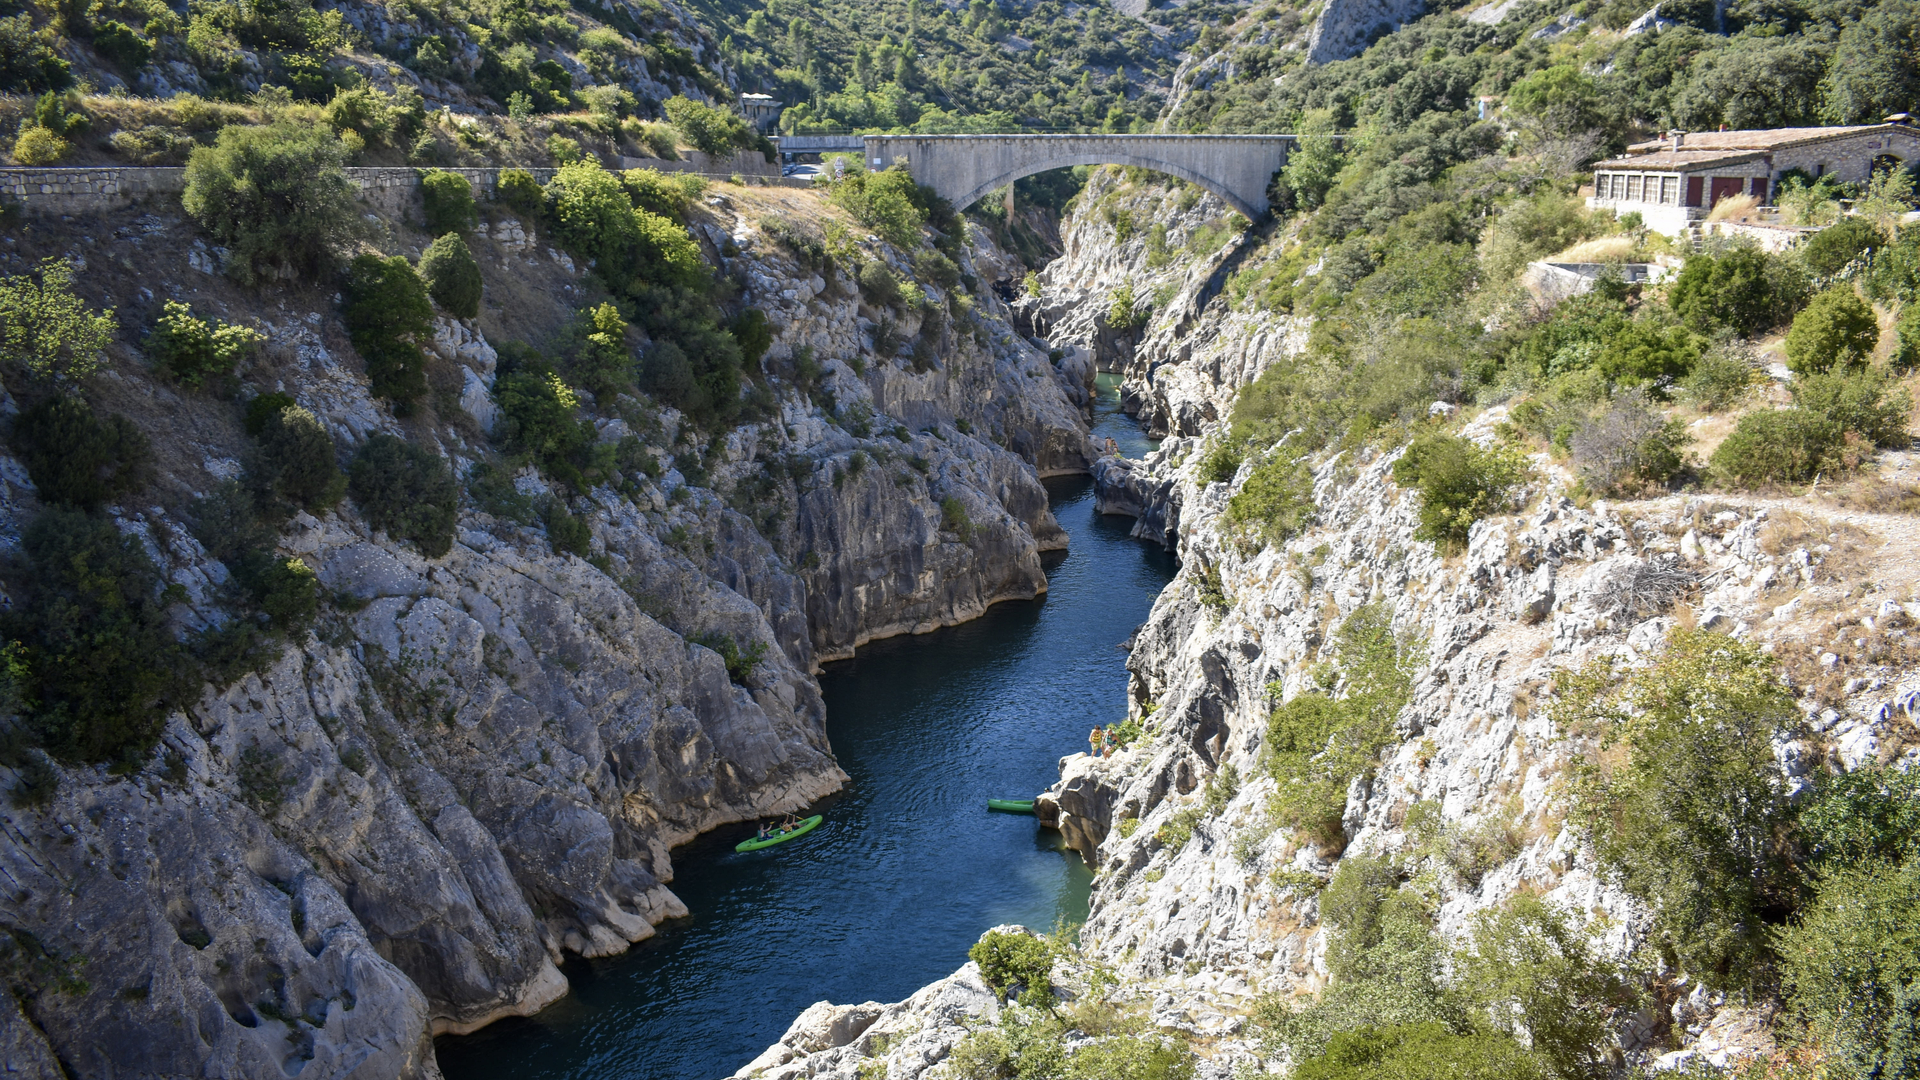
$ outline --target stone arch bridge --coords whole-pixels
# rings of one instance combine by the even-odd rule
[[[1274,174],[1284,165],[1295,137],[1290,135],[1161,135],[1021,134],[1013,135],[944,135],[785,137],[779,143],[784,153],[862,150],[871,168],[903,164],[918,182],[931,188],[960,210],[992,191],[1031,174],[1062,167],[1105,164],[1143,167],[1185,179],[1217,195],[1250,220],[1259,220],[1269,209],[1267,190]]]

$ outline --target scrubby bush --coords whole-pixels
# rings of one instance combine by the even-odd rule
[[[864,297],[875,306],[893,307],[900,305],[901,291],[899,279],[888,264],[878,259],[872,259],[862,264],[858,276],[859,286]]]
[[[1239,491],[1228,502],[1226,521],[1267,545],[1280,545],[1304,529],[1314,518],[1316,509],[1313,499],[1313,476],[1306,460],[1287,453],[1283,444],[1279,452],[1272,454],[1253,469]]]
[[[226,270],[247,285],[286,272],[315,277],[334,265],[337,253],[360,229],[355,204],[357,190],[342,170],[346,154],[340,140],[326,127],[284,122],[262,127],[233,124],[221,129],[213,146],[196,146],[188,159],[183,206],[218,242],[228,248]]]
[[[50,258],[41,261],[35,275],[12,275],[0,280],[0,358],[9,373],[34,382],[68,385],[86,380],[98,370],[106,346],[117,336],[117,330],[111,309],[96,312],[72,290],[74,267],[65,258]]]
[[[1049,941],[1028,933],[995,931],[985,935],[969,949],[969,956],[979,967],[983,981],[996,990],[1005,992],[1018,985],[1024,991],[1023,998],[1032,1003],[1051,1000],[1050,978],[1057,952]]]
[[[1441,1023],[1428,1023],[1385,1027],[1365,1026],[1334,1034],[1320,1055],[1302,1062],[1291,1074],[1294,1080],[1375,1080],[1379,1078],[1446,1078],[1450,1080],[1548,1080],[1554,1075],[1545,1062],[1508,1036],[1456,1033]]]
[[[528,216],[537,216],[544,207],[545,193],[531,173],[523,169],[503,169],[496,182],[495,199],[518,213]]]
[[[593,261],[597,273],[613,291],[627,293],[646,284],[692,287],[702,284],[708,275],[697,248],[685,229],[669,218],[636,207],[621,180],[594,161],[582,161],[562,166],[546,192],[556,239],[571,252]]]
[[[1741,992],[1766,983],[1773,958],[1768,929],[1782,925],[1800,902],[1802,885],[1781,835],[1793,819],[1790,795],[1773,747],[1775,734],[1798,726],[1799,710],[1770,658],[1755,645],[1704,631],[1676,630],[1655,665],[1621,681],[1604,664],[1567,679],[1555,718],[1564,730],[1598,731],[1617,752],[1582,758],[1574,787],[1574,817],[1591,839],[1603,866],[1631,893],[1654,909],[1658,946],[1692,976],[1711,987]]]
[[[397,415],[410,413],[413,401],[426,393],[425,360],[420,344],[432,336],[432,308],[424,282],[405,257],[362,254],[354,259],[342,292],[344,321],[354,347],[366,361],[372,394],[390,399]]]
[[[1473,522],[1506,508],[1510,491],[1525,480],[1530,472],[1523,455],[1506,448],[1483,449],[1467,439],[1445,435],[1423,435],[1415,440],[1393,466],[1394,481],[1403,486],[1417,487],[1421,494],[1420,524],[1415,537],[1446,547],[1463,546]]]
[[[960,268],[946,255],[938,250],[924,249],[914,253],[913,260],[914,274],[921,280],[945,289],[951,289],[961,281]]]
[[[273,559],[261,577],[258,602],[275,630],[282,633],[289,633],[307,625],[318,612],[319,584],[317,574],[298,557],[283,560]]]
[[[499,435],[509,452],[536,465],[545,474],[579,489],[589,482],[581,466],[589,461],[596,435],[592,424],[576,416],[578,398],[557,375],[535,363],[506,370],[496,378],[493,395],[503,414]]]
[[[10,608],[0,614],[0,636],[25,645],[25,697],[33,703],[29,724],[46,746],[63,759],[95,762],[144,753],[159,736],[167,712],[185,690],[186,657],[167,624],[166,609],[172,597],[138,537],[123,534],[109,518],[56,507],[39,515],[23,532],[19,559],[8,568]]]
[[[1878,341],[1879,333],[1877,321],[1871,308],[1856,295],[1850,285],[1830,288],[1816,295],[1793,320],[1784,343],[1788,367],[1797,375],[1825,372],[1835,367],[1854,368],[1864,365]]]
[[[74,85],[68,62],[56,55],[52,47],[55,32],[51,26],[36,33],[31,13],[23,12],[0,20],[0,88],[10,92],[42,92],[63,90]]]
[[[422,132],[426,118],[424,102],[418,91],[405,85],[390,94],[370,85],[338,88],[325,110],[326,121],[335,132],[354,132],[365,144],[381,144],[404,149]]]
[[[1840,222],[1817,232],[1799,248],[1800,259],[1815,276],[1831,277],[1845,268],[1863,253],[1870,252],[1886,243],[1886,236],[1870,222],[1856,217],[1848,217]]]
[[[463,319],[476,318],[479,314],[484,284],[480,268],[466,242],[458,233],[448,232],[435,239],[422,255],[418,271],[432,299],[450,314]]]
[[[1890,366],[1895,372],[1906,373],[1920,366],[1920,303],[1907,303],[1895,325],[1896,345],[1890,360]]]
[[[1604,414],[1579,426],[1569,442],[1575,470],[1591,492],[1607,495],[1636,494],[1664,486],[1683,465],[1682,449],[1689,440],[1682,422],[1669,420],[1650,407],[1642,393],[1632,391],[1619,395]]]
[[[413,541],[429,558],[440,558],[450,550],[458,513],[459,488],[445,459],[428,449],[384,433],[374,433],[348,466],[348,491],[372,528],[384,530],[395,538]]]
[[[1673,383],[1686,375],[1703,352],[1699,340],[1681,326],[1662,327],[1643,320],[1626,324],[1602,344],[1595,360],[1595,368],[1617,386],[1646,388],[1653,396],[1664,399]]]
[[[1786,321],[1803,301],[1807,290],[1803,279],[1787,259],[1767,255],[1753,248],[1734,248],[1716,256],[1702,254],[1689,257],[1670,289],[1668,303],[1675,313],[1703,333],[1722,326],[1744,336],[1755,336]]]
[[[128,419],[113,413],[101,419],[82,399],[56,394],[26,410],[15,419],[7,440],[26,467],[41,501],[90,509],[138,489],[145,483],[152,462],[149,440]]]
[[[689,173],[666,174],[654,169],[629,169],[620,174],[621,181],[636,206],[659,216],[683,223],[686,212],[705,189],[705,178]]]
[[[753,641],[743,648],[733,636],[721,633],[712,633],[693,638],[693,643],[714,651],[722,660],[726,667],[730,681],[737,685],[746,686],[760,663],[765,659],[767,652],[765,642]]]
[[[758,371],[760,362],[772,344],[773,336],[770,324],[764,312],[756,308],[746,308],[726,327],[739,345],[743,367],[749,371]]]
[[[152,359],[165,371],[188,387],[198,388],[209,378],[222,378],[232,374],[235,365],[255,351],[265,339],[264,335],[247,327],[196,317],[188,304],[170,300],[165,302],[162,313],[147,337],[146,348]]]
[[[757,148],[763,140],[742,118],[730,111],[707,105],[676,94],[665,102],[663,107],[668,119],[690,145],[709,155],[726,155],[735,151]]]
[[[1755,488],[1771,484],[1803,482],[1839,464],[1836,454],[1844,435],[1840,426],[1822,415],[1805,409],[1761,410],[1742,416],[1734,431],[1715,449],[1709,465],[1718,482],[1738,488]]]
[[[430,235],[438,237],[467,230],[478,220],[470,182],[461,174],[438,170],[429,170],[421,181],[426,231]]]
[[[64,159],[71,147],[67,140],[47,129],[36,125],[23,128],[18,134],[12,150],[12,157],[17,164],[25,166],[51,166]]]
[[[1709,348],[1678,383],[1679,390],[1702,412],[1716,412],[1734,408],[1741,404],[1764,379],[1755,360],[1753,350],[1741,343],[1728,341]]]
[[[1374,605],[1358,609],[1342,624],[1337,637],[1338,665],[1345,692],[1338,697],[1319,691],[1302,692],[1279,706],[1269,716],[1264,753],[1265,767],[1279,785],[1271,805],[1276,818],[1325,847],[1340,847],[1342,814],[1349,785],[1375,768],[1380,751],[1392,742],[1394,721],[1406,702],[1418,656],[1418,648],[1393,634],[1390,611]]]
[[[1906,428],[1913,408],[1909,393],[1875,370],[1854,374],[1839,373],[1811,374],[1794,381],[1792,392],[1796,405],[1836,424],[1842,431],[1849,432],[1878,447],[1902,447],[1912,440]]]
[[[257,446],[246,462],[247,477],[264,506],[272,513],[283,513],[295,508],[321,513],[335,505],[346,491],[346,478],[338,466],[334,440],[314,414],[304,408],[288,405],[271,416],[261,428]]]
[[[590,526],[585,520],[572,514],[564,502],[558,499],[549,499],[541,506],[541,518],[551,549],[558,554],[570,554],[584,559],[591,556],[592,531]]]
[[[1783,964],[1783,982],[1790,1005],[1851,1077],[1908,1077],[1920,1075],[1920,864],[1869,863],[1836,867],[1819,882],[1817,897],[1800,921],[1779,930],[1774,941]]]
[[[833,183],[830,198],[886,240],[903,250],[917,248],[921,243],[920,229],[931,223],[947,235],[958,229],[951,208],[929,189],[917,185],[905,169],[897,167],[874,173],[853,170]]]

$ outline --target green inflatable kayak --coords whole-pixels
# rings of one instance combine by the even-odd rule
[[[823,820],[823,815],[814,815],[801,820],[792,830],[771,832],[766,838],[751,838],[736,845],[736,852],[745,852],[764,849],[801,836],[816,828]]]
[[[1034,800],[992,799],[988,799],[988,807],[990,811],[1024,814],[1032,814],[1034,810]]]

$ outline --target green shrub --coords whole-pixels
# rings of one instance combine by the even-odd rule
[[[1784,984],[1789,1007],[1810,1027],[1825,1050],[1853,1077],[1907,1077],[1920,1075],[1920,864],[1894,865],[1872,862],[1836,868],[1821,879],[1816,898],[1800,921],[1778,930],[1773,942],[1782,960]]]
[[[338,466],[334,440],[314,414],[298,406],[285,406],[262,427],[257,446],[247,461],[247,478],[263,504],[277,514],[296,508],[322,513],[336,504],[346,491],[346,478]]]
[[[440,558],[450,550],[458,514],[459,489],[448,464],[440,455],[408,441],[382,433],[374,433],[355,456],[348,469],[348,490],[372,528],[384,530],[395,538],[413,541],[429,558]]]
[[[954,533],[963,543],[970,542],[975,529],[965,506],[957,497],[947,496],[940,499],[941,521],[940,525],[941,531]]]
[[[929,189],[917,185],[905,169],[895,167],[879,172],[851,171],[833,183],[830,198],[887,241],[902,249],[912,249],[921,246],[921,229],[931,223],[957,230],[958,226],[950,222],[952,210]]]
[[[69,142],[48,129],[37,126],[27,126],[20,131],[12,148],[12,157],[17,164],[32,167],[42,167],[56,164],[65,158],[72,146]]]
[[[1228,483],[1236,476],[1245,456],[1245,444],[1229,437],[1209,441],[1207,448],[1197,465],[1197,477],[1207,483]]]
[[[1670,289],[1668,303],[1674,312],[1698,330],[1705,331],[1724,326],[1743,336],[1753,337],[1786,321],[1803,301],[1807,290],[1803,279],[1787,260],[1767,255],[1753,248],[1736,248],[1717,256],[1691,255]]]
[[[1792,391],[1796,406],[1830,420],[1844,431],[1853,433],[1879,447],[1903,446],[1912,440],[1906,429],[1913,407],[1908,392],[1877,371],[1869,370],[1855,374],[1836,373],[1807,375],[1793,382]]]
[[[258,602],[275,630],[284,634],[295,632],[309,623],[318,612],[319,584],[317,574],[298,557],[284,560],[272,559],[258,581]]]
[[[969,949],[969,958],[978,965],[983,980],[994,990],[1005,992],[1018,985],[1025,991],[1023,997],[1036,1003],[1051,1000],[1050,978],[1057,951],[1048,940],[1026,933],[993,931],[986,934]]]
[[[1640,1005],[1640,996],[1629,972],[1607,959],[1587,929],[1578,928],[1565,912],[1534,895],[1520,893],[1498,908],[1486,909],[1474,916],[1471,941],[1452,956],[1453,989],[1499,1034],[1518,1037],[1523,1031],[1533,1052],[1547,1062],[1554,1076],[1570,1078],[1609,1076],[1607,1040],[1614,1018]]]
[[[951,289],[960,282],[960,271],[957,265],[942,252],[932,249],[923,249],[914,253],[912,262],[915,275],[922,281],[930,283],[944,289]]]
[[[1801,719],[1793,695],[1782,683],[1774,660],[1751,644],[1704,631],[1676,630],[1654,665],[1621,680],[1605,665],[1568,677],[1554,718],[1563,730],[1598,731],[1614,752],[1583,757],[1573,788],[1573,817],[1591,839],[1603,867],[1629,892],[1653,909],[1657,944],[1688,975],[1713,988],[1742,992],[1769,983],[1774,956],[1768,935],[1797,908],[1802,887],[1788,847],[1780,841],[1794,820],[1791,798],[1772,745],[1776,733],[1795,731]]]
[[[530,173],[526,169],[503,169],[496,182],[495,199],[516,212],[529,217],[537,216],[544,206],[545,192]]]
[[[901,287],[899,279],[887,263],[879,259],[870,259],[860,269],[858,277],[860,290],[869,302],[877,306],[896,307],[901,302]]]
[[[106,346],[118,335],[111,308],[97,313],[72,291],[73,267],[65,258],[42,259],[35,276],[12,275],[0,280],[0,360],[10,372],[36,382],[63,385],[85,381],[98,370]]]
[[[756,147],[760,141],[756,134],[741,117],[729,111],[704,104],[676,94],[665,102],[663,108],[669,121],[694,148],[711,155],[723,155]]]
[[[1372,604],[1350,613],[1337,634],[1338,666],[1345,692],[1337,698],[1321,691],[1304,691],[1275,708],[1269,717],[1263,751],[1264,765],[1278,786],[1270,808],[1282,824],[1301,831],[1323,847],[1339,848],[1348,787],[1355,779],[1372,773],[1381,751],[1393,741],[1394,723],[1409,695],[1412,674],[1418,667],[1417,648],[1393,635],[1390,610]],[[1278,696],[1277,683],[1268,690]]]
[[[1703,412],[1717,412],[1738,407],[1765,379],[1754,360],[1752,351],[1745,346],[1729,342],[1710,347],[1678,383],[1679,388],[1692,403]]]
[[[1271,455],[1254,468],[1241,488],[1228,502],[1225,520],[1268,545],[1279,546],[1302,531],[1311,523],[1317,511],[1313,498],[1313,476],[1306,460],[1286,453],[1284,445],[1279,452]]]
[[[165,302],[162,314],[147,337],[147,352],[160,367],[188,387],[199,388],[207,378],[223,378],[232,374],[235,365],[248,356],[265,340],[265,336],[247,327],[195,317],[189,304],[171,300]]]
[[[1836,467],[1844,433],[1840,426],[1823,415],[1804,409],[1762,410],[1742,416],[1735,429],[1714,452],[1709,465],[1717,482],[1737,488],[1756,488],[1771,484],[1803,482]]]
[[[135,72],[146,64],[153,51],[153,44],[126,23],[115,20],[109,20],[95,25],[92,45],[104,57],[124,72]]]
[[[1871,252],[1885,244],[1887,238],[1872,222],[1856,217],[1847,217],[1838,223],[1815,233],[1798,249],[1801,260],[1814,275],[1825,278],[1837,274],[1862,254]]]
[[[579,163],[584,159],[581,144],[576,140],[556,132],[549,135],[546,141],[546,148],[554,165],[563,166]]]
[[[694,638],[693,643],[712,650],[721,657],[726,667],[730,680],[737,685],[746,686],[753,673],[766,656],[767,650],[764,642],[755,640],[743,648],[737,640],[730,635],[715,633]]]
[[[1851,286],[1837,286],[1818,293],[1794,319],[1784,343],[1788,366],[1797,376],[1825,372],[1837,366],[1848,368],[1863,366],[1877,344],[1879,333],[1877,321],[1871,308],[1856,295]]]
[[[1902,769],[1896,765],[1865,765],[1853,771],[1818,775],[1799,815],[1803,848],[1816,870],[1822,871],[1867,862],[1912,862],[1920,857],[1920,771]]]
[[[369,85],[337,89],[325,110],[327,122],[336,132],[354,131],[366,144],[378,143],[404,149],[422,131],[426,117],[424,102],[417,90],[404,86],[391,94]]]
[[[477,220],[477,211],[470,182],[460,174],[438,170],[429,170],[423,177],[421,183],[426,231],[429,235],[437,237],[470,229]]]
[[[1511,490],[1526,480],[1530,472],[1523,454],[1508,448],[1482,449],[1468,439],[1436,434],[1419,436],[1393,465],[1394,481],[1400,485],[1417,487],[1421,494],[1420,525],[1415,536],[1444,548],[1462,547],[1474,522],[1506,508]]]
[[[182,206],[228,251],[226,271],[247,285],[287,271],[315,278],[335,264],[336,252],[360,231],[356,206],[357,190],[342,170],[346,154],[340,141],[328,127],[284,122],[262,127],[233,124],[221,129],[213,146],[195,146],[188,160]]]
[[[629,169],[620,174],[621,182],[636,206],[657,215],[683,224],[686,212],[705,189],[705,178],[689,173],[666,174],[654,169]]]
[[[484,284],[480,269],[465,240],[457,233],[449,232],[440,236],[430,244],[421,258],[418,271],[432,299],[450,314],[463,319],[474,319],[479,315]]]
[[[631,388],[634,368],[632,354],[626,343],[627,325],[614,304],[604,303],[582,312],[573,332],[577,339],[567,373],[573,381],[598,396],[614,395]]]
[[[770,324],[764,312],[756,308],[746,308],[726,327],[738,343],[744,368],[749,371],[758,371],[760,361],[772,344],[773,336]]]
[[[243,418],[243,428],[250,437],[259,438],[277,421],[282,410],[298,404],[294,397],[282,392],[266,392],[258,395],[248,401]]]
[[[143,487],[150,470],[151,454],[149,440],[126,418],[112,413],[101,420],[83,400],[57,394],[22,412],[14,421],[8,441],[21,458],[42,502],[92,508]]]
[[[1907,373],[1920,366],[1920,303],[1908,303],[1904,307],[1895,327],[1897,343],[1890,360],[1890,366],[1896,372]]]
[[[397,415],[410,414],[413,401],[426,394],[425,359],[419,343],[431,338],[433,314],[426,286],[405,257],[362,254],[353,259],[343,291],[343,319],[353,344],[365,360],[373,395],[390,399]]]
[[[1685,329],[1677,326],[1661,327],[1645,320],[1627,324],[1603,343],[1595,361],[1595,368],[1617,386],[1647,388],[1654,396],[1664,399],[1670,386],[1689,372],[1702,353],[1701,343]]]
[[[1458,1034],[1438,1022],[1390,1027],[1367,1026],[1333,1034],[1322,1054],[1302,1062],[1290,1073],[1293,1080],[1486,1080],[1549,1080],[1556,1075],[1545,1062],[1507,1035]]]
[[[30,720],[34,732],[58,757],[94,762],[145,752],[157,740],[168,712],[186,690],[186,657],[167,624],[166,609],[173,597],[138,537],[123,534],[109,518],[54,507],[40,514],[24,531],[20,548],[23,558],[10,568],[8,590],[13,606],[0,615],[0,635],[25,645],[26,698],[33,703]]]
[[[593,261],[596,274],[615,292],[627,293],[644,284],[697,288],[708,276],[697,247],[685,229],[669,218],[636,207],[619,177],[604,170],[596,161],[582,161],[562,166],[546,190],[555,237],[571,253]]]
[[[493,395],[503,414],[499,434],[508,451],[534,464],[545,474],[579,489],[590,483],[582,467],[588,460],[597,435],[591,423],[576,417],[577,397],[554,373],[533,368],[520,368],[497,375]]]
[[[542,519],[552,551],[561,554],[571,554],[584,559],[591,556],[592,531],[590,525],[584,520],[572,514],[563,501],[556,499],[551,499],[542,505]]]

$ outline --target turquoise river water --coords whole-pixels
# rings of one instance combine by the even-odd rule
[[[618,958],[568,963],[572,994],[536,1016],[499,1022],[473,1035],[438,1039],[437,1057],[448,1080],[715,1080],[733,1073],[779,1037],[794,1017],[814,1002],[896,1001],[959,967],[982,930],[1007,921],[1040,928],[1085,918],[1090,878],[1085,865],[1031,818],[986,812],[988,797],[1029,798],[1057,779],[1057,758],[1085,747],[1088,728],[1123,718],[1127,678],[1121,646],[1175,571],[1170,555],[1128,537],[1131,520],[1096,516],[1090,482],[1082,477],[1046,481],[1055,514],[1072,538],[1069,551],[1047,557],[1051,591],[1039,601],[1001,603],[970,623],[928,634],[871,643],[852,660],[828,665],[821,678],[830,743],[852,782],[814,808],[827,819],[811,836],[744,856],[731,850],[752,826],[718,830],[674,852],[674,889],[692,912]],[[1149,448],[1136,426],[1118,411],[1111,376],[1102,376],[1094,435],[1115,438],[1130,457]]]

